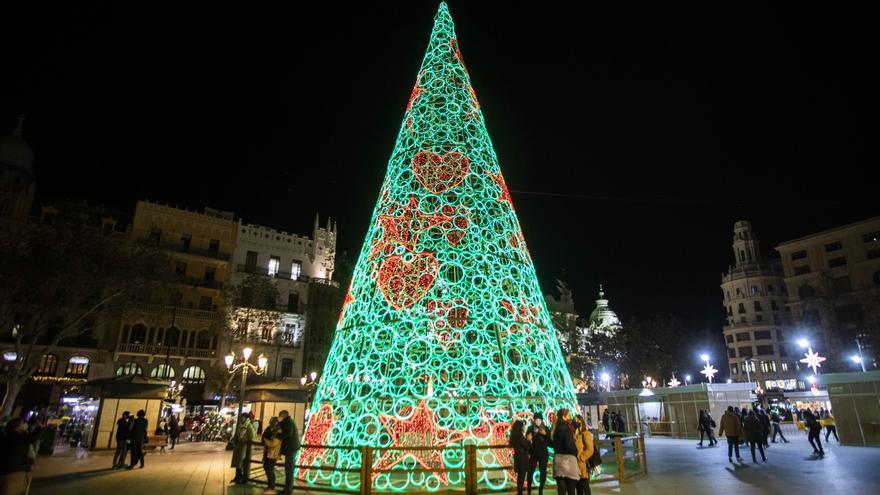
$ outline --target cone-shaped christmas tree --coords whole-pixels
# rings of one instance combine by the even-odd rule
[[[445,3],[440,3],[426,55],[407,103],[405,114],[369,230],[353,276],[303,439],[304,443],[318,445],[391,447],[408,446],[452,446],[468,444],[506,444],[511,420],[574,405],[573,389],[523,236],[456,39],[453,23]],[[377,489],[435,488],[462,482],[463,473],[430,473],[418,470],[464,466],[462,450],[452,449],[441,451],[375,451],[372,482]],[[305,480],[347,484],[345,477],[318,466],[359,469],[361,453],[347,450],[303,448],[297,464],[314,467],[297,471]],[[511,465],[509,449],[480,450],[479,466]],[[483,471],[481,482],[507,483],[500,471]]]

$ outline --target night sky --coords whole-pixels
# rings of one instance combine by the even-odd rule
[[[573,7],[573,3],[452,1],[450,6],[465,59],[543,286],[548,290],[564,268],[581,313],[589,314],[600,281],[621,318],[671,312],[685,319],[694,335],[695,350],[709,340],[720,350],[723,315],[719,282],[729,263],[733,221],[751,219],[769,256],[776,243],[878,214],[875,155],[867,147],[876,107],[871,17],[863,12],[807,9],[697,10]],[[83,199],[131,214],[137,199],[148,198],[190,207],[232,210],[247,221],[308,234],[316,211],[338,220],[340,249],[354,258],[360,247],[427,42],[437,1],[352,3],[322,2],[306,11],[298,1],[271,7],[167,4],[40,7],[28,1],[5,6],[0,22],[3,51],[0,81],[0,135],[12,131],[18,114],[26,112],[25,136],[35,149],[38,196]]]

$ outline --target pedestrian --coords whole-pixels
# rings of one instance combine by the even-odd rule
[[[700,434],[700,441],[698,444],[701,448],[703,445],[704,436],[708,437],[710,447],[717,443],[713,436],[713,421],[707,411],[703,410],[699,410],[698,427]]]
[[[115,434],[116,448],[113,460],[113,468],[124,468],[126,464],[125,459],[129,448],[130,436],[130,432],[132,424],[131,416],[129,411],[124,411],[121,417],[116,423],[116,430]]]
[[[231,465],[235,470],[235,476],[231,482],[237,484],[244,484],[248,482],[249,478],[250,464],[252,448],[252,443],[256,438],[256,424],[253,420],[253,413],[243,413],[239,421],[235,435]]]
[[[840,442],[836,429],[836,422],[834,417],[829,410],[825,410],[822,419],[825,425],[826,432],[825,434],[826,444],[828,441],[829,435],[833,433],[837,442]]]
[[[147,435],[149,426],[148,421],[145,417],[145,410],[139,410],[136,414],[137,418],[131,423],[130,437],[131,461],[127,469],[133,469],[135,465],[139,463],[140,468],[144,468],[144,445],[147,441]]]
[[[718,442],[714,434],[714,428],[717,426],[715,421],[712,417],[709,410],[706,410],[705,412],[709,428],[708,427],[707,434],[710,441],[710,447],[717,445]]]
[[[602,418],[602,422],[604,429],[606,433],[606,439],[610,437],[610,427],[611,427],[609,410],[606,408],[603,413]]]
[[[593,456],[595,447],[592,434],[589,430],[584,418],[577,414],[573,422],[575,443],[578,451],[577,457],[578,467],[580,474],[580,478],[577,482],[576,487],[576,495],[590,495],[591,492],[589,484],[591,469],[590,461]]]
[[[768,442],[771,429],[770,418],[762,408],[758,408],[756,414],[757,418],[761,425],[762,439],[762,443],[765,448],[769,448],[769,442]]]
[[[537,468],[539,472],[539,486],[538,495],[543,495],[543,490],[546,482],[549,453],[548,449],[549,439],[549,430],[543,422],[543,415],[541,411],[534,413],[533,422],[529,429],[529,434],[531,434],[531,444],[529,452],[529,461],[527,481],[528,485],[528,494],[531,495],[532,485],[533,487],[535,469]]]
[[[531,434],[526,434],[524,424],[522,420],[517,420],[512,423],[510,434],[509,445],[513,450],[513,466],[516,477],[516,483],[517,495],[522,495],[528,471],[529,463],[528,457],[531,444]]]
[[[772,433],[772,443],[776,443],[776,439],[777,433],[781,438],[784,443],[790,443],[785,437],[781,429],[780,423],[781,419],[777,411],[775,409],[770,416],[771,424],[773,432]]]
[[[34,426],[33,430],[29,432],[28,425],[20,418],[12,418],[0,433],[0,494],[24,494],[28,492],[31,480],[30,472],[34,462],[34,457],[32,449],[32,445],[40,439],[42,432],[43,425],[39,423]]]
[[[281,429],[277,417],[271,417],[268,425],[263,431],[261,440],[264,447],[263,452],[263,466],[267,477],[268,489],[264,491],[264,495],[271,495],[277,493],[275,489],[276,479],[275,468],[281,449],[281,441],[280,437]]]
[[[744,429],[739,417],[734,410],[733,406],[728,406],[727,412],[725,412],[720,421],[720,426],[718,436],[726,435],[728,446],[728,452],[729,462],[733,462],[732,456],[735,449],[738,463],[743,461],[740,455],[739,446],[740,439],[745,437]]]
[[[172,416],[168,423],[169,436],[171,440],[171,446],[170,450],[173,450],[176,445],[178,439],[180,434],[180,425],[177,416]]]
[[[285,487],[282,493],[288,495],[292,494],[293,484],[293,468],[296,452],[299,448],[300,444],[299,436],[296,425],[292,418],[286,410],[281,410],[279,414],[281,429],[281,452],[284,456]]]
[[[570,411],[562,407],[557,412],[551,432],[552,444],[555,453],[553,467],[554,478],[556,479],[558,495],[576,495],[576,485],[580,478],[580,473],[577,460],[578,451],[574,439],[574,433],[572,429]]]
[[[626,430],[626,422],[624,416],[620,410],[618,410],[615,419],[615,423],[613,429],[623,436],[623,434]]]
[[[821,430],[821,426],[814,413],[810,410],[805,410],[803,413],[808,434],[808,440],[814,451],[814,455],[821,457],[824,457],[824,450],[822,446],[820,436]]]
[[[760,452],[763,462],[766,462],[764,446],[765,435],[762,423],[755,411],[754,410],[749,412],[744,425],[744,429],[746,433],[746,437],[749,444],[752,458],[754,463],[757,463],[755,452],[756,445]]]

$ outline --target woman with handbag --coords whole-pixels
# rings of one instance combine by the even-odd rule
[[[275,469],[277,460],[280,455],[281,442],[280,435],[280,426],[277,417],[272,417],[262,435],[262,442],[264,447],[263,454],[263,466],[267,477],[268,487],[264,495],[276,494],[275,485],[276,480]]]
[[[592,434],[587,427],[586,423],[581,415],[576,415],[573,425],[574,431],[574,438],[578,453],[577,456],[577,461],[580,477],[576,485],[576,495],[591,495],[589,483],[592,469],[591,468],[590,462],[594,455],[595,448]]]
[[[558,495],[576,495],[576,486],[581,477],[577,462],[578,450],[574,438],[574,433],[572,428],[570,411],[564,407],[557,411],[551,433],[552,445],[554,451],[553,472],[557,485]]]

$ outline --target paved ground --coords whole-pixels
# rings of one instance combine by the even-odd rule
[[[616,483],[593,487],[593,494],[664,494],[687,495],[709,494],[820,493],[824,495],[880,493],[880,449],[869,448],[828,446],[825,459],[816,460],[809,455],[811,451],[804,435],[791,437],[791,444],[771,444],[767,463],[752,464],[749,454],[743,452],[746,464],[728,464],[724,442],[713,448],[698,449],[695,441],[658,439],[648,439],[647,446],[650,475],[627,483],[619,488]],[[215,444],[183,444],[169,454],[150,453],[146,459],[147,468],[122,471],[107,469],[113,453],[60,450],[53,457],[39,459],[31,491],[33,495],[77,494],[98,495],[108,494],[141,495],[245,495],[261,493],[263,489],[227,485],[233,473],[229,466],[230,454]],[[556,490],[547,490],[548,495]]]

